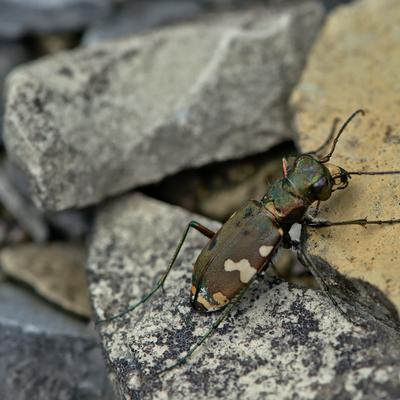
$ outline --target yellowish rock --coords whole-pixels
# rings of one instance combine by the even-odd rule
[[[354,121],[343,135],[331,160],[349,171],[400,170],[400,2],[396,0],[365,0],[341,7],[331,14],[308,60],[308,65],[292,98],[292,103],[296,111],[296,122],[299,133],[299,143],[302,151],[309,151],[318,147],[327,136],[334,118],[339,116],[342,121],[357,108],[366,108],[367,115]],[[400,225],[390,226],[347,226],[308,230],[311,235],[308,244],[308,250],[311,254],[320,256],[346,276],[365,280],[378,287],[400,310]],[[368,217],[369,220],[400,218],[400,175],[385,176],[353,176],[347,190],[335,193],[329,201],[323,204],[319,217],[335,221]]]
[[[79,244],[56,243],[38,244],[32,243],[9,247],[0,252],[0,263],[5,274],[23,282],[35,289],[38,293],[48,300],[69,311],[85,317],[90,317],[90,304],[88,298],[86,279],[84,267],[86,260],[86,252],[83,246]]]

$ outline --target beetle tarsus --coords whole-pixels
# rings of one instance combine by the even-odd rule
[[[316,281],[321,289],[327,296],[336,309],[342,314],[349,323],[355,324],[350,318],[345,310],[343,310],[331,293],[329,286],[325,281],[318,269],[312,260],[308,255],[299,242],[296,242],[296,248],[297,252],[299,261],[309,270],[314,277]]]

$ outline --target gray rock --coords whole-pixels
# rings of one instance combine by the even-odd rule
[[[49,232],[41,211],[34,206],[29,199],[25,198],[14,186],[10,180],[5,167],[4,163],[0,163],[0,203],[15,219],[24,230],[30,235],[32,239],[38,242],[43,242],[48,238]]]
[[[8,82],[8,101],[5,128],[5,140],[9,154],[29,176],[36,201],[43,208],[57,210],[94,203],[108,196],[125,191],[130,188],[156,181],[183,168],[202,165],[211,161],[239,157],[265,149],[291,136],[291,119],[287,104],[288,97],[301,72],[306,56],[323,18],[323,8],[316,2],[309,2],[279,12],[263,9],[218,16],[214,19],[167,29],[141,37],[60,54],[15,70]]]
[[[84,267],[87,257],[85,247],[80,243],[52,242],[44,244],[27,243],[16,246],[11,246],[0,250],[0,263],[5,274],[28,285],[47,300],[70,312],[90,319],[91,312],[88,295],[87,282]]]
[[[71,399],[94,400],[110,400],[115,398],[108,380],[101,352],[91,330],[83,323],[57,311],[38,299],[30,293],[4,282],[0,286],[0,355],[1,359],[0,368],[0,399],[5,400],[67,400]]]
[[[28,60],[29,57],[28,52],[25,46],[19,43],[12,42],[6,41],[0,41],[0,144],[2,143],[3,117],[4,106],[3,89],[3,83],[7,74],[17,65],[23,62]]]
[[[157,374],[182,356],[211,326],[219,315],[202,315],[190,308],[189,299],[192,264],[205,240],[195,233],[190,233],[188,241],[166,283],[165,292],[156,294],[143,306],[119,319],[98,325],[104,349],[115,384],[123,397],[131,399],[188,399],[215,399],[220,398],[239,399],[397,399],[400,386],[400,332],[377,320],[362,309],[356,309],[357,326],[348,322],[321,292],[309,289],[302,289],[268,276],[255,283],[237,308],[222,325],[194,354],[187,364],[160,375]],[[169,261],[186,223],[197,216],[136,194],[113,201],[103,208],[98,219],[88,264],[90,287],[95,312],[99,318],[113,315],[139,299],[150,289]],[[345,304],[349,310],[355,310],[351,304]]]
[[[12,214],[19,223],[19,225],[25,229],[35,241],[40,242],[50,237],[49,228],[52,234],[56,233],[57,237],[70,240],[80,240],[86,236],[89,232],[92,222],[91,212],[86,210],[67,210],[59,212],[45,212],[37,208],[32,202],[27,177],[6,158],[0,165],[0,201],[5,208]]]
[[[21,37],[27,34],[36,33],[56,32],[74,30],[79,30],[110,12],[112,3],[111,0],[0,0],[0,36],[11,39]]]
[[[0,246],[1,248],[6,246],[15,244],[20,243],[27,239],[26,231],[25,233],[22,228],[16,224],[14,220],[5,218],[3,213],[0,211]]]
[[[89,215],[82,210],[67,210],[59,212],[51,212],[45,213],[45,217],[49,224],[66,238],[75,240],[85,238],[88,234],[90,230],[91,223],[91,219]]]
[[[203,9],[197,0],[136,0],[126,2],[112,15],[100,21],[89,29],[87,31],[82,39],[84,44],[91,45],[98,42],[140,33],[147,31],[155,27],[186,19],[191,18],[199,14]]]
[[[233,8],[246,7],[250,2],[261,4],[266,4],[276,6],[281,6],[287,4],[303,1],[307,0],[199,0],[203,5],[212,9],[222,9]],[[354,0],[317,0],[322,4],[329,10],[341,4],[349,3]]]

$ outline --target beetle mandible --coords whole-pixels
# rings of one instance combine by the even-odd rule
[[[297,251],[299,259],[312,273],[323,290],[339,310],[344,313],[332,296],[324,283],[323,278],[311,259],[300,245],[291,241],[289,231],[295,222],[314,227],[325,227],[337,225],[346,225],[391,224],[400,223],[400,219],[376,220],[359,219],[334,222],[314,219],[307,212],[312,204],[328,200],[334,191],[346,188],[352,175],[373,175],[400,174],[400,171],[348,171],[329,162],[341,135],[352,119],[359,114],[364,115],[364,111],[359,109],[350,116],[336,133],[338,119],[334,121],[331,132],[324,144],[315,151],[299,155],[288,160],[283,159],[283,178],[272,183],[260,201],[252,200],[248,201],[229,218],[216,233],[196,221],[191,221],[187,226],[167,269],[155,287],[137,303],[120,313],[97,322],[107,322],[121,317],[147,301],[158,289],[163,288],[165,281],[175,262],[190,229],[193,228],[210,239],[197,258],[193,270],[190,302],[195,309],[206,313],[224,309],[221,315],[211,327],[189,351],[173,365],[160,372],[164,372],[186,362],[191,355],[221,323],[231,310],[240,300],[254,279],[266,270],[279,247],[294,247]]]

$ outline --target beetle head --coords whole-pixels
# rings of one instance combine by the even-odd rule
[[[283,160],[283,167],[284,175],[288,188],[292,187],[292,192],[298,196],[305,198],[312,202],[317,200],[322,201],[329,199],[333,191],[347,188],[350,174],[342,168],[333,164],[328,163],[336,147],[338,140],[350,122],[359,114],[364,115],[365,113],[361,108],[352,114],[344,123],[336,135],[334,134],[334,130],[326,143],[318,150],[313,153],[301,155],[295,159],[293,163],[289,166],[286,160]],[[320,151],[324,151],[326,146],[330,147],[329,152],[325,155],[319,155]]]
[[[311,202],[316,201],[324,201],[330,198],[333,191],[347,188],[349,176],[347,172],[342,168],[333,164],[325,164],[307,153],[296,158],[292,166],[288,167],[285,182],[287,190],[303,198],[307,199]]]

